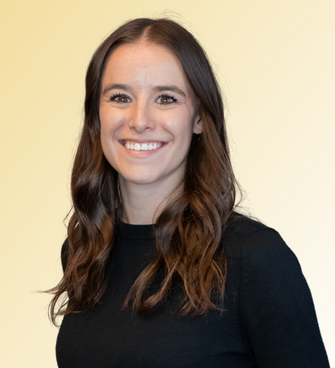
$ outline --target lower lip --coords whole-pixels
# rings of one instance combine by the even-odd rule
[[[125,150],[128,154],[134,157],[141,158],[149,157],[149,156],[153,155],[158,152],[169,143],[164,143],[159,147],[153,150],[135,150],[127,149],[124,145],[120,143]]]

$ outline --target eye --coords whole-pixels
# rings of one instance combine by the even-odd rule
[[[158,97],[157,102],[162,105],[167,105],[177,102],[177,101],[174,97],[170,95],[163,94]]]
[[[114,101],[121,104],[123,103],[127,103],[131,102],[131,100],[129,96],[128,95],[119,93],[120,94],[115,94],[110,97],[110,101]]]

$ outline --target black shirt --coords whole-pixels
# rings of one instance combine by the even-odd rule
[[[181,285],[174,290],[165,305],[152,311],[148,316],[141,316],[130,310],[122,310],[122,306],[132,284],[153,257],[155,247],[152,225],[137,225],[121,224],[111,253],[108,288],[98,305],[90,311],[65,315],[58,335],[56,351],[59,368],[126,368],[130,367],[231,368],[327,368],[329,365],[321,337],[310,292],[295,256],[276,231],[250,219],[243,218],[233,223],[224,234],[222,243],[228,255],[228,273],[224,304],[226,312],[212,310],[202,317],[180,317],[177,312],[183,293]]]

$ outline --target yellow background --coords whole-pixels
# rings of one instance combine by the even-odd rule
[[[33,291],[54,286],[61,277],[60,248],[67,233],[63,221],[70,208],[69,182],[72,162],[81,126],[85,71],[94,50],[111,31],[128,19],[137,17],[169,15],[181,20],[205,47],[219,78],[226,99],[228,128],[236,174],[247,194],[245,207],[268,225],[277,229],[298,257],[313,294],[322,333],[331,363],[335,366],[334,267],[334,228],[335,49],[335,2],[325,0],[215,0],[198,1],[180,0],[74,1],[2,0],[0,5],[1,49],[1,192],[1,315],[0,326],[1,342],[0,367],[56,367],[54,348],[58,330],[47,320],[47,307],[50,297]]]

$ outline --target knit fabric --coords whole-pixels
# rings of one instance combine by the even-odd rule
[[[152,225],[121,225],[111,253],[108,269],[109,281],[107,289],[99,304],[87,312],[69,314],[64,317],[57,340],[56,353],[59,368],[163,368],[167,367],[200,368],[330,368],[320,333],[310,292],[296,257],[277,232],[255,221],[242,217],[232,223],[223,235],[222,244],[228,257],[228,273],[224,303],[225,311],[210,310],[204,317],[183,317],[177,314],[183,295],[182,284],[176,285],[167,301],[153,310],[146,316],[140,316],[130,309],[122,310],[122,305],[134,281],[154,256],[155,244]],[[66,241],[63,247],[63,265],[66,265]]]

